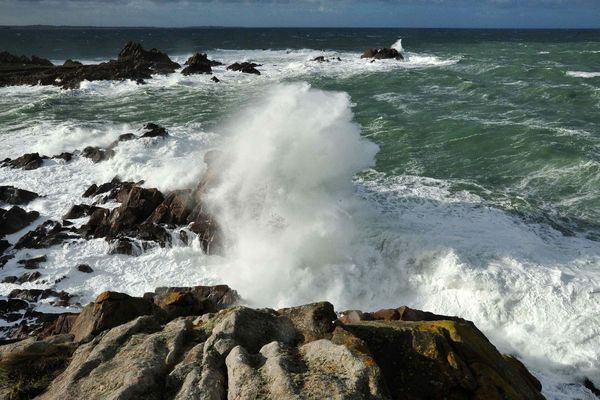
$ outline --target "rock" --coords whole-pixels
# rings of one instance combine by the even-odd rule
[[[58,292],[54,290],[50,289],[15,289],[9,293],[9,298],[19,299],[34,303],[41,300],[50,299],[49,304],[59,306],[68,306],[73,296],[66,292],[62,291]]]
[[[16,283],[20,284],[28,282],[33,282],[37,280],[42,276],[40,272],[34,271],[36,272],[25,273],[19,277],[16,281]]]
[[[20,238],[15,245],[15,249],[20,249],[27,248],[38,249],[45,248],[60,244],[66,240],[79,238],[78,236],[71,234],[68,229],[63,228],[59,222],[48,220]]]
[[[385,59],[389,59],[404,60],[402,54],[395,49],[389,48],[372,48],[367,50],[362,54],[361,58]]]
[[[0,255],[2,255],[5,251],[11,247],[11,244],[6,240],[0,240]]]
[[[50,382],[58,376],[69,364],[70,358],[76,347],[70,340],[69,335],[62,335],[40,340],[32,338],[6,345],[0,347],[0,367],[3,373],[3,379],[0,385],[0,397],[8,399],[27,399],[36,397],[45,391]]]
[[[70,162],[71,161],[73,157],[73,153],[66,152],[62,152],[61,154],[51,157],[54,159],[62,159],[66,161],[66,162]]]
[[[15,233],[28,226],[39,217],[39,213],[36,211],[32,211],[28,212],[18,206],[14,206],[7,210],[5,210],[0,208],[0,237],[9,234]]]
[[[8,166],[14,168],[19,168],[25,170],[31,170],[39,168],[43,165],[43,160],[48,158],[45,156],[40,156],[39,153],[29,153],[17,158],[13,160],[9,159],[4,160],[3,165]]]
[[[48,60],[34,55],[30,58],[23,56],[19,56],[13,55],[5,51],[0,52],[0,65],[4,66],[9,65],[16,65],[39,66],[53,66],[53,64]]]
[[[117,140],[112,143],[108,146],[108,149],[114,149],[121,142],[129,141],[134,140],[139,138],[134,134],[132,133],[126,133],[120,135]]]
[[[169,136],[168,133],[165,128],[156,124],[152,123],[148,123],[142,128],[146,131],[141,135],[141,138],[157,137],[161,137],[164,138]]]
[[[174,62],[164,53],[154,48],[150,50],[145,50],[140,43],[133,42],[129,42],[120,52],[118,56],[118,61],[123,62],[139,64],[146,66],[153,72],[162,74],[171,73],[180,67],[180,65]]]
[[[37,193],[13,187],[14,186],[0,186],[0,202],[13,205],[25,205],[39,197]]]
[[[94,271],[89,265],[85,264],[81,264],[77,266],[77,270],[84,273],[93,273]]]
[[[18,279],[18,277],[16,276],[8,276],[4,278],[3,277],[2,283],[8,283],[10,284],[17,283]]]
[[[94,303],[89,304],[84,308],[75,321],[71,330],[76,342],[87,341],[102,331],[113,328],[126,323],[140,316],[147,315],[152,315],[155,311],[155,307],[151,301],[147,299],[132,297],[125,294],[114,292],[104,292],[97,297]]]
[[[313,59],[312,60],[312,61],[321,63],[324,62],[328,62],[330,61],[323,56],[318,56]]]
[[[173,319],[177,317],[200,315],[208,313],[214,313],[234,305],[238,302],[239,298],[237,292],[226,285],[218,285],[216,286],[200,286],[192,287],[168,288],[164,287],[156,289],[154,293],[148,293],[144,297],[152,300],[154,304],[164,311],[169,319]]]
[[[116,231],[125,229],[144,222],[164,200],[162,193],[156,189],[147,189],[139,187],[133,187],[130,192],[126,200],[111,214],[110,218],[111,230]]]
[[[71,209],[63,216],[63,220],[76,219],[82,218],[88,216],[92,214],[96,211],[100,209],[100,207],[83,204],[79,204],[71,207]]]
[[[286,308],[278,310],[279,315],[286,316],[291,320],[295,327],[302,334],[302,341],[306,343],[331,336],[334,326],[334,322],[337,318],[333,305],[327,302],[321,302],[298,307]]]
[[[507,356],[502,356],[488,340],[470,323],[444,320],[423,322],[403,321],[367,321],[346,325],[345,329],[365,342],[383,373],[391,398],[482,398],[542,399],[539,385],[531,374],[524,375],[522,368],[517,368],[512,360]]]
[[[229,70],[252,74],[260,75],[260,71],[257,70],[256,67],[261,65],[254,63],[248,62],[244,62],[240,63],[236,62],[236,63],[232,64],[227,67],[227,70]]]
[[[42,394],[38,399],[61,399],[65,400],[106,398],[121,399],[141,399],[156,400],[164,398],[162,392],[164,388],[165,376],[179,361],[191,334],[191,324],[185,320],[174,321],[162,328],[152,316],[143,316],[114,329],[88,343],[79,346],[72,357],[72,361],[63,373],[50,384],[46,393]]]
[[[14,257],[14,255],[10,254],[11,255],[6,255],[0,256],[0,268],[3,268],[9,260],[13,259]]]
[[[188,59],[185,64],[187,67],[182,70],[182,74],[187,76],[193,74],[212,74],[212,62],[208,58],[206,54],[196,53]]]
[[[118,202],[123,202],[126,198],[133,187],[137,185],[135,182],[121,182],[118,178],[114,178],[112,181],[99,185],[93,184],[83,193],[82,197],[94,197],[102,194],[104,195],[101,201],[104,202],[111,200],[115,200]]]
[[[115,153],[113,149],[102,149],[97,147],[87,146],[82,152],[82,156],[91,159],[95,163],[107,160],[113,157]]]
[[[63,63],[63,67],[71,68],[75,67],[79,67],[83,65],[81,62],[69,59]]]
[[[47,257],[45,256],[41,256],[35,258],[23,260],[18,261],[18,264],[24,266],[25,269],[37,269],[39,268],[39,264],[43,263],[47,261]]]
[[[194,199],[191,190],[178,190],[168,194],[163,201],[153,212],[147,219],[148,222],[156,223],[180,225],[187,224],[187,220],[194,206]]]
[[[134,241],[128,238],[120,238],[110,242],[110,246],[108,254],[119,254],[133,256],[137,256],[141,255],[143,251],[142,247],[137,245]]]
[[[222,82],[215,76],[214,75],[211,79],[211,81],[215,82],[216,83]]]

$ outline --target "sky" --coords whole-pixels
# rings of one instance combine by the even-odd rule
[[[168,27],[205,26],[292,27],[482,27],[499,28],[503,27],[526,28],[600,28],[600,0],[0,0],[0,25],[59,25],[82,26],[145,26]]]

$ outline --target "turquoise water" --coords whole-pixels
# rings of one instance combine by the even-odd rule
[[[213,72],[223,83],[213,84],[208,76],[183,77],[180,73],[156,77],[141,87],[131,82],[84,82],[79,90],[36,87],[0,88],[0,159],[36,150],[47,155],[110,143],[118,134],[136,130],[149,120],[165,126],[172,134],[167,142],[121,144],[114,159],[94,166],[81,158],[65,165],[54,161],[36,171],[0,171],[0,182],[44,193],[47,197],[30,206],[47,218],[59,218],[79,197],[86,185],[111,179],[115,175],[167,190],[193,186],[202,172],[201,155],[216,146],[231,154],[232,164],[225,172],[229,179],[211,201],[228,232],[232,247],[223,258],[208,257],[196,248],[154,249],[137,258],[108,257],[102,243],[90,242],[50,250],[46,275],[59,277],[71,272],[73,262],[90,264],[97,274],[88,280],[72,275],[57,286],[82,297],[82,303],[106,288],[140,294],[157,286],[225,282],[239,290],[251,304],[278,307],[327,298],[339,308],[375,309],[403,304],[471,319],[504,351],[520,356],[543,382],[549,399],[592,398],[579,384],[587,376],[600,385],[600,156],[600,31],[432,30],[372,29],[0,29],[0,50],[47,57],[57,63],[71,58],[93,63],[114,57],[128,40],[140,40],[146,48],[157,47],[182,64],[196,50],[227,63],[250,60],[260,63],[261,76],[242,75],[219,67]],[[407,62],[360,60],[365,47],[398,46],[401,38]],[[335,60],[321,64],[310,61],[320,54]],[[6,295],[13,287],[0,283],[0,294]],[[8,264],[4,276],[17,266]]]

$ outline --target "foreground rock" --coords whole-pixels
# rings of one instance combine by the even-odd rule
[[[29,153],[15,159],[8,158],[2,161],[1,166],[5,166],[13,168],[19,168],[25,170],[31,170],[36,169],[42,166],[44,160],[49,157],[44,156],[40,156],[39,153]]]
[[[28,58],[11,55],[7,53],[0,53],[0,87],[14,85],[53,85],[69,89],[78,87],[82,81],[115,80],[131,80],[141,83],[156,73],[162,74],[174,72],[180,65],[174,62],[165,54],[156,49],[146,50],[138,43],[130,42],[119,52],[118,59],[94,65],[83,65],[74,61],[68,62],[61,66],[55,66],[45,60],[36,57]]]
[[[134,298],[121,294],[106,292],[83,311],[70,326],[66,316],[55,327],[58,335],[0,346],[0,366],[7,378],[0,382],[0,394],[8,398],[71,399],[97,398],[144,399],[296,399],[301,398],[368,399],[542,399],[540,384],[518,360],[500,353],[472,323],[458,319],[448,320],[441,316],[432,321],[373,320],[345,324],[338,320],[330,303],[318,303],[276,311],[268,309],[257,310],[239,306],[228,308],[237,297],[228,287],[162,289],[143,298]],[[215,301],[214,294],[223,302]]]
[[[362,54],[361,58],[384,59],[395,59],[400,61],[404,59],[403,55],[397,50],[392,48],[372,48],[367,50]]]
[[[39,213],[36,211],[27,212],[27,211],[17,206],[14,206],[7,210],[0,208],[0,238],[6,235],[15,233],[26,227],[39,217]]]

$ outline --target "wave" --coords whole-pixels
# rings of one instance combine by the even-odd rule
[[[569,71],[565,73],[567,74],[567,76],[579,78],[595,78],[600,77],[600,72],[591,72],[573,71]]]

